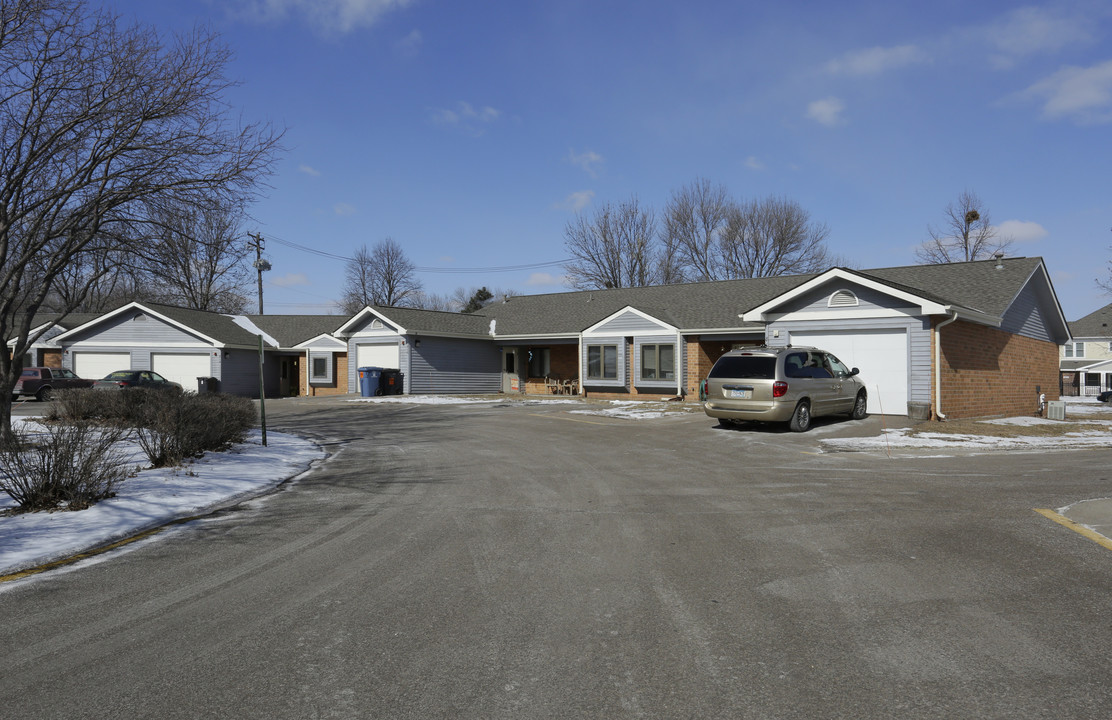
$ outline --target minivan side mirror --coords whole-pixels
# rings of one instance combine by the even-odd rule
[[[858,368],[855,367],[850,370],[849,376],[852,377],[858,375],[860,371]]]

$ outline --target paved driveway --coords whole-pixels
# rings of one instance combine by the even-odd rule
[[[746,718],[1111,716],[1112,553],[1031,511],[1108,493],[1107,451],[888,459],[883,453],[820,453],[819,437],[872,431],[872,423],[824,422],[809,434],[727,430],[694,413],[638,422],[571,413],[562,405],[384,406],[324,399],[267,403],[271,427],[302,431],[328,443],[335,455],[318,473],[272,496],[86,566],[10,586],[0,593],[0,706],[14,717]]]

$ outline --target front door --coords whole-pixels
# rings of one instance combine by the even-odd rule
[[[521,359],[519,349],[506,347],[503,351],[502,391],[505,393],[515,393],[524,392],[524,382],[522,378],[520,363]]]
[[[294,396],[299,395],[299,378],[297,357],[279,357],[280,368],[279,391],[279,395],[283,397]]]

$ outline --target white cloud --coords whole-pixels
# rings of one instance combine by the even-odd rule
[[[406,57],[413,57],[417,55],[423,43],[423,38],[422,34],[419,30],[414,29],[406,36],[395,42],[394,47],[397,52]]]
[[[815,101],[808,104],[807,117],[820,123],[827,126],[835,126],[843,123],[842,114],[845,108],[844,102],[835,97],[831,97]]]
[[[758,171],[766,169],[766,165],[764,163],[754,156],[749,156],[746,160],[744,164],[747,168]]]
[[[578,212],[591,203],[595,195],[594,190],[584,190],[571,193],[561,202],[553,206],[558,209],[564,209]]]
[[[238,0],[239,16],[252,21],[272,23],[287,21],[292,18],[304,20],[320,31],[332,33],[346,33],[357,29],[371,27],[386,13],[409,6],[414,0]]]
[[[915,45],[902,45],[893,47],[876,47],[849,52],[839,58],[829,61],[826,66],[826,70],[829,74],[856,76],[866,76],[877,75],[883,72],[913,64],[928,62],[929,58],[926,53]]]
[[[524,285],[531,286],[564,286],[566,281],[566,277],[562,275],[554,275],[550,273],[532,273]]]
[[[1051,53],[1074,45],[1087,43],[1092,40],[1091,28],[1093,23],[1081,16],[1067,16],[1056,10],[1036,7],[1025,7],[1014,10],[987,28],[983,35],[997,52],[991,56],[992,63],[999,68],[1010,68],[1019,58],[1038,53]]]
[[[300,164],[298,167],[298,171],[310,176],[311,177],[318,177],[322,174],[320,171],[312,167],[305,164]]]
[[[356,214],[356,208],[349,204],[340,202],[342,203],[336,203],[333,207],[334,213],[339,216],[350,216]]]
[[[1112,60],[1087,68],[1067,66],[1029,87],[1022,95],[1028,98],[1036,98],[1043,102],[1043,115],[1051,120],[1069,117],[1081,124],[1112,122]]]
[[[581,153],[577,153],[573,150],[569,152],[568,160],[571,164],[581,168],[593,178],[597,177],[598,167],[604,163],[604,158],[599,154],[591,150],[586,150]]]
[[[310,284],[305,274],[301,273],[288,273],[284,275],[276,277],[268,277],[268,283],[272,285],[282,287],[301,286],[305,286]]]
[[[459,101],[453,109],[435,108],[431,111],[430,120],[437,125],[454,127],[468,134],[476,136],[482,135],[485,131],[485,127],[498,120],[502,114],[500,110],[489,106],[477,107],[465,101]]]
[[[1000,236],[1005,237],[1009,237],[1020,243],[1033,243],[1045,237],[1050,233],[1039,223],[1029,221],[1009,220],[1002,223],[995,228]]]

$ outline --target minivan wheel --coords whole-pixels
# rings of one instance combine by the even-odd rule
[[[797,406],[789,423],[790,430],[794,432],[804,432],[808,430],[811,424],[811,417],[809,405],[808,401],[802,401]]]
[[[867,397],[865,391],[861,390],[857,395],[853,409],[850,414],[851,419],[856,420],[861,420],[866,416],[867,402]]]

